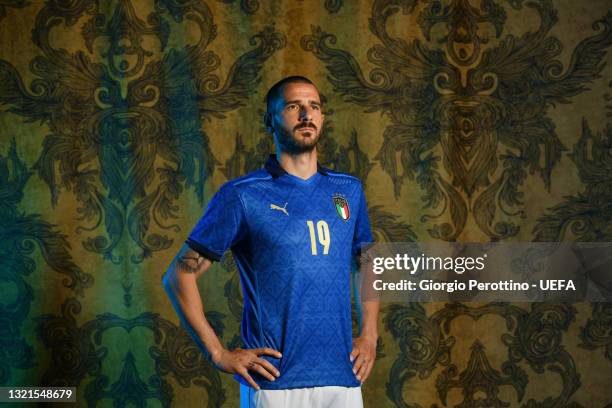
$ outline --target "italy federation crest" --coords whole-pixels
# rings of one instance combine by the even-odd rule
[[[334,195],[333,198],[334,205],[339,216],[345,221],[349,220],[350,215],[350,211],[349,206],[347,200],[343,197],[339,195]]]

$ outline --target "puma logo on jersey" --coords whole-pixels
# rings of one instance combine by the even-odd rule
[[[283,207],[276,206],[278,205],[272,204],[270,205],[270,209],[277,210],[278,210],[284,213],[288,216],[289,215],[286,209],[288,203],[287,201]]]

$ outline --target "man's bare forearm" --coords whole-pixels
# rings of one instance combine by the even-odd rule
[[[363,301],[361,305],[361,309],[363,314],[362,321],[362,326],[360,335],[366,337],[371,338],[375,340],[378,338],[378,323],[379,305],[379,301],[373,301]]]
[[[181,249],[170,265],[163,278],[164,287],[181,321],[200,348],[208,352],[214,362],[224,349],[213,329],[205,317],[204,308],[197,284],[197,279],[211,266],[211,261],[190,248],[185,244]]]
[[[370,297],[363,285],[369,285],[372,279],[371,272],[371,263],[369,262],[361,268],[360,280],[359,285],[361,290],[357,291],[356,308],[358,312],[360,329],[359,336],[353,340],[353,347],[350,355],[350,359],[353,364],[353,371],[357,380],[363,383],[369,376],[376,359],[376,353],[378,334],[378,319],[379,305],[378,296]]]
[[[375,340],[378,338],[378,325],[379,303],[379,298],[378,293],[372,293],[372,284],[375,276],[372,269],[373,267],[371,261],[367,261],[361,269],[361,273],[363,273],[362,285],[366,286],[361,288],[360,295],[361,330],[360,335],[371,338]]]

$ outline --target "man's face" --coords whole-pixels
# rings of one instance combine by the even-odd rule
[[[317,89],[313,85],[305,83],[289,83],[284,86],[282,98],[278,98],[274,106],[274,112],[272,118],[272,122],[277,142],[281,151],[293,154],[297,154],[311,151],[315,148],[321,133],[323,122],[320,99]]]

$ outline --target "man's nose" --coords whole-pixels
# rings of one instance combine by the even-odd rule
[[[300,119],[306,121],[311,121],[313,116],[312,113],[313,111],[311,107],[305,106],[300,110]]]

